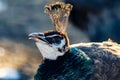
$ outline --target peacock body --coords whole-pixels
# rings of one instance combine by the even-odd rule
[[[58,59],[54,61],[55,60],[45,60],[44,63],[41,64],[34,78],[36,79],[34,80],[120,80],[120,45],[116,43],[112,42],[105,41],[107,42],[97,43],[82,43],[75,45],[71,45],[70,51],[68,52],[63,56],[58,57]],[[73,48],[74,47],[76,48]]]
[[[72,8],[73,7],[69,4],[65,4],[60,2],[56,2],[56,3],[45,7],[46,12],[48,13],[53,23],[56,30],[47,31],[42,33],[33,33],[29,34],[29,39],[31,39],[35,41],[37,46],[41,53],[43,57],[43,63],[41,63],[34,78],[36,80],[120,80],[120,45],[111,41],[100,43],[81,43],[73,45],[71,45],[70,46],[69,41],[66,31],[65,33],[66,28],[66,24],[68,19],[68,17]]]

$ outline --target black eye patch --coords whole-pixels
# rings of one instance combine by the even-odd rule
[[[57,44],[60,44],[62,39],[61,37],[56,36],[54,37],[53,38],[53,42]]]
[[[52,38],[45,38],[50,44],[54,43],[52,42]]]
[[[62,39],[64,38],[57,36],[56,36],[52,37],[53,38],[49,37],[47,38],[46,36],[46,40],[51,44],[54,44],[52,43],[56,44],[60,44]]]

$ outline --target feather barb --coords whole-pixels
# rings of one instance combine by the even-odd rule
[[[69,16],[72,9],[72,5],[70,4],[66,4],[62,2],[58,2],[45,6],[45,11],[49,16],[56,30],[57,31],[61,32],[65,32],[66,30],[67,25]]]

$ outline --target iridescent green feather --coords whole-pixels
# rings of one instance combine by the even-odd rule
[[[54,61],[48,60],[45,61],[44,64],[41,64],[37,72],[37,73],[34,78],[36,79],[34,80],[89,80],[89,79],[91,76],[94,70],[93,64],[93,60],[82,51],[75,48],[71,48],[69,52],[65,53],[65,55],[63,56],[58,57],[58,59]]]

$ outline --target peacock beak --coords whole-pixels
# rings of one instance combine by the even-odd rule
[[[28,39],[36,41],[40,41],[40,40],[44,41],[45,37],[43,33],[32,33],[28,35],[29,38]]]

